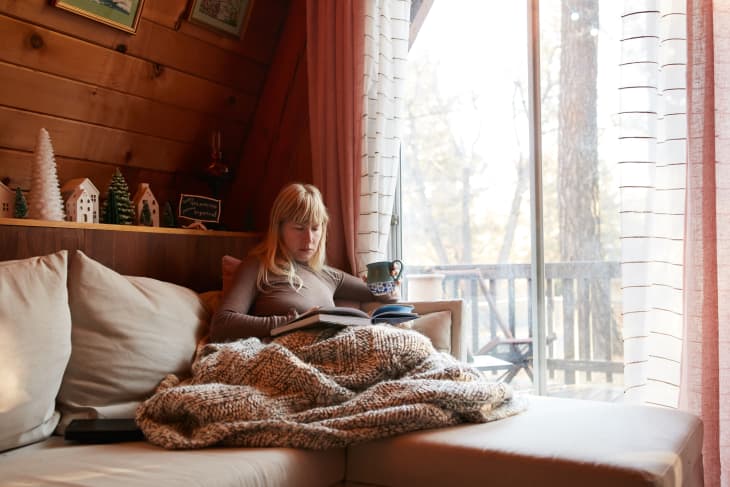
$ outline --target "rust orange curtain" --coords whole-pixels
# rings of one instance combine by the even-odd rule
[[[730,13],[725,2],[705,0],[687,0],[688,155],[686,209],[684,299],[685,314],[680,407],[695,413],[702,417],[704,428],[703,458],[706,487],[712,486],[729,487],[730,482],[730,227],[727,220],[730,213],[730,100],[727,93],[730,80],[730,48],[727,40],[730,35]]]
[[[361,181],[364,51],[365,0],[307,0],[307,60],[309,83],[309,105],[312,154],[313,182],[321,190],[330,215],[328,238],[327,260],[329,264],[352,273],[356,271],[356,243]]]

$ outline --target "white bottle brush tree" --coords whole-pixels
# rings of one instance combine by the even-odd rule
[[[42,127],[39,132],[35,150],[34,159],[31,170],[31,183],[28,201],[28,218],[35,219],[58,221],[64,220],[65,214],[59,186],[55,159],[50,137],[46,129]]]
[[[132,225],[135,213],[133,208],[127,183],[120,170],[116,168],[111,180],[106,198],[101,212],[104,223],[113,224],[119,224]]]

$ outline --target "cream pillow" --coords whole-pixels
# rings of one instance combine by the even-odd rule
[[[71,350],[71,323],[66,285],[67,267],[67,251],[63,250],[53,254],[25,259],[0,262],[0,451],[43,440],[51,435],[60,417],[55,410],[55,400]]]
[[[410,322],[411,328],[427,336],[431,341],[436,350],[444,352],[451,353],[451,311],[443,310],[422,315],[418,318]]]
[[[72,257],[69,265],[68,288],[72,322],[72,353],[58,396],[58,403],[62,416],[57,432],[62,433],[69,422],[76,418],[132,418],[140,402],[149,396],[166,374],[172,373],[183,376],[188,374],[197,342],[204,332],[209,316],[197,293],[184,287],[151,278],[123,276],[77,251]]]

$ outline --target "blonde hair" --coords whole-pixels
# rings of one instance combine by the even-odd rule
[[[292,183],[283,188],[274,200],[270,213],[268,230],[265,240],[251,252],[259,257],[260,263],[257,278],[257,288],[262,292],[270,283],[270,276],[285,276],[292,287],[299,291],[303,283],[301,279],[296,273],[296,262],[283,244],[281,233],[282,226],[286,221],[304,225],[321,225],[321,237],[317,247],[311,259],[307,264],[315,271],[320,271],[324,268],[325,257],[327,225],[329,217],[320,192],[316,187],[310,184]]]

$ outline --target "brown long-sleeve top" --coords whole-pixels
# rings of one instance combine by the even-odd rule
[[[254,257],[249,257],[241,262],[234,277],[232,285],[212,319],[209,340],[215,342],[251,337],[268,337],[271,329],[288,321],[287,315],[294,309],[298,314],[317,306],[334,306],[334,299],[357,301],[370,301],[376,299],[392,301],[393,298],[374,297],[364,282],[356,277],[334,268],[326,267],[319,272],[304,264],[296,264],[296,274],[304,281],[300,290],[293,289],[285,276],[272,276],[268,287],[262,292],[257,289],[256,281],[260,261]]]

